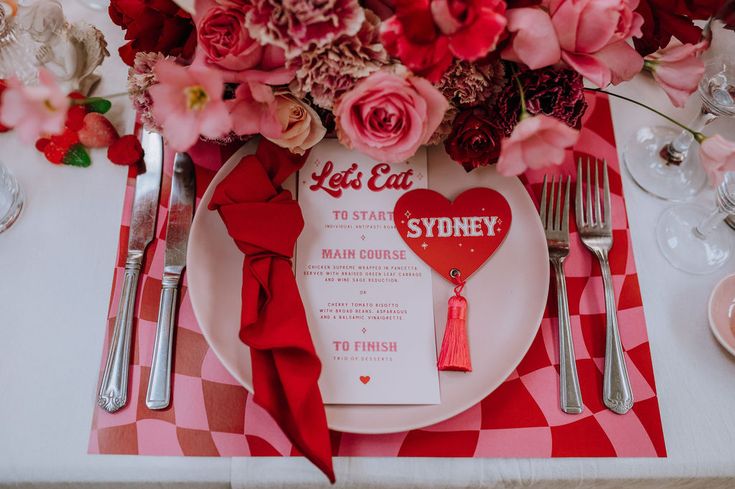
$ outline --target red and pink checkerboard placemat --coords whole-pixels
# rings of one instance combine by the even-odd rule
[[[628,226],[608,100],[604,95],[588,95],[590,104],[579,143],[560,173],[573,174],[577,155],[592,155],[608,159],[613,205],[615,247],[609,255],[618,304],[622,340],[636,403],[626,416],[615,415],[604,407],[601,397],[605,341],[605,314],[601,274],[596,261],[580,244],[572,221],[572,251],[566,267],[570,308],[580,382],[585,403],[585,413],[575,416],[563,414],[558,407],[558,364],[556,326],[556,303],[553,288],[543,322],[527,355],[504,384],[478,404],[452,419],[423,429],[388,435],[361,435],[332,432],[335,456],[464,457],[665,457],[666,453],[646,327]],[[251,395],[230,376],[205,342],[190,304],[185,282],[182,288],[175,352],[172,408],[162,411],[149,411],[144,404],[155,333],[165,245],[165,227],[173,154],[166,157],[156,240],[148,248],[140,284],[134,334],[128,405],[113,415],[95,406],[89,445],[89,453],[118,454],[210,456],[292,456],[293,447],[266,412],[254,403]],[[134,180],[128,179],[117,260],[108,315],[106,349],[114,320],[123,276]],[[197,162],[211,168],[226,160],[230,151],[209,148],[201,154],[191,154]],[[201,197],[215,172],[197,167],[197,193]],[[537,201],[541,186],[539,174],[525,177],[529,192]]]

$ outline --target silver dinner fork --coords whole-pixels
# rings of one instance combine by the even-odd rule
[[[563,262],[569,254],[569,215],[570,177],[567,178],[564,200],[562,207],[562,188],[563,178],[559,178],[557,190],[555,177],[552,177],[549,191],[545,175],[540,205],[540,217],[545,231],[550,261],[555,271],[558,308],[560,375],[560,406],[563,411],[570,414],[580,414],[583,410],[572,337],[565,276]]]
[[[599,162],[595,159],[594,168],[594,199],[592,193],[590,159],[587,159],[585,181],[587,191],[583,192],[583,178],[582,159],[578,158],[575,209],[577,227],[582,242],[599,259],[603,280],[606,311],[606,343],[603,388],[603,402],[612,411],[619,414],[624,414],[630,410],[634,402],[633,395],[628,375],[618,327],[616,303],[608,254],[613,244],[610,194],[607,163],[603,160],[603,194],[601,199],[599,180]]]

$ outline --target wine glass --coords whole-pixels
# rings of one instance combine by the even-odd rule
[[[625,166],[635,183],[645,191],[659,198],[670,201],[685,202],[695,197],[704,187],[707,181],[706,174],[700,164],[696,151],[690,150],[694,139],[690,132],[667,126],[655,126],[640,128],[628,142],[623,152]],[[707,125],[718,117],[735,117],[735,60],[726,56],[718,56],[709,61],[705,66],[705,72],[698,88],[698,93],[702,104],[699,114],[687,126],[696,131],[700,131]]]
[[[674,206],[666,210],[659,219],[656,229],[657,242],[664,256],[675,267],[691,274],[705,274],[713,272],[722,267],[732,255],[732,242],[734,238],[732,232],[724,223],[724,218],[735,213],[735,172],[728,172],[716,190],[716,207],[713,211],[701,206],[691,204]]]
[[[24,203],[24,198],[22,190],[13,174],[0,162],[0,233],[12,226],[20,214]]]
[[[32,47],[28,40],[18,28],[15,17],[0,3],[0,78],[5,79],[16,77],[24,84],[31,84],[35,82],[37,78],[37,68]]]

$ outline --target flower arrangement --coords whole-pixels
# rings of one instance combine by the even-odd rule
[[[199,139],[245,138],[258,134],[294,152],[303,153],[331,132],[345,145],[387,162],[405,160],[425,144],[443,144],[451,157],[468,169],[497,163],[500,173],[515,176],[527,169],[562,163],[565,150],[576,143],[581,116],[585,113],[584,79],[599,89],[628,80],[644,69],[649,70],[678,107],[696,88],[704,68],[699,56],[709,45],[692,21],[710,18],[723,8],[723,1],[689,2],[658,0],[336,0],[317,2],[306,0],[196,0],[192,15],[167,0],[111,1],[110,16],[127,31],[129,42],[121,50],[121,57],[131,65],[130,92],[145,124],[161,131],[174,149],[185,150]],[[163,28],[167,35],[154,39],[149,36],[148,24]]]
[[[442,144],[450,156],[467,169],[496,164],[504,175],[517,175],[530,168],[562,164],[565,150],[575,145],[585,108],[585,83],[598,89],[626,81],[642,71],[650,72],[674,105],[680,107],[695,90],[705,68],[699,56],[709,47],[708,35],[693,22],[718,16],[729,26],[735,19],[732,0],[325,0],[194,0],[193,5],[171,0],[111,0],[110,19],[125,30],[127,43],[118,50],[123,61],[130,65],[128,91],[143,124],[162,133],[173,150],[184,151],[201,139],[225,142],[259,135],[295,153],[303,153],[327,136],[336,136],[342,144],[389,163],[412,156],[420,146]],[[64,132],[63,114],[67,103],[80,104],[50,91],[51,83],[42,83],[56,118],[14,120],[19,108],[0,108],[0,123],[10,127],[17,124],[20,134],[57,135]],[[20,88],[11,79],[7,93]]]

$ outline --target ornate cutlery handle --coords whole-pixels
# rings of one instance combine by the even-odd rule
[[[154,350],[146,398],[146,405],[149,409],[156,410],[167,408],[170,403],[171,366],[173,353],[173,340],[175,325],[175,315],[180,274],[164,274],[162,286]]]
[[[603,402],[612,411],[618,414],[625,414],[630,410],[634,402],[632,390],[629,379],[619,332],[617,317],[617,311],[614,290],[607,252],[596,252],[600,262],[604,286],[607,325],[606,332],[606,348],[603,387]]]
[[[100,386],[98,397],[98,405],[112,414],[124,406],[127,402],[128,375],[132,330],[132,323],[139,276],[143,253],[129,253],[126,262],[123,286],[114,327],[110,341],[110,345],[103,376]]]
[[[559,335],[560,370],[560,404],[563,411],[570,414],[580,414],[583,410],[583,406],[576,365],[570,320],[565,276],[562,259],[551,259],[555,271],[558,307]]]

